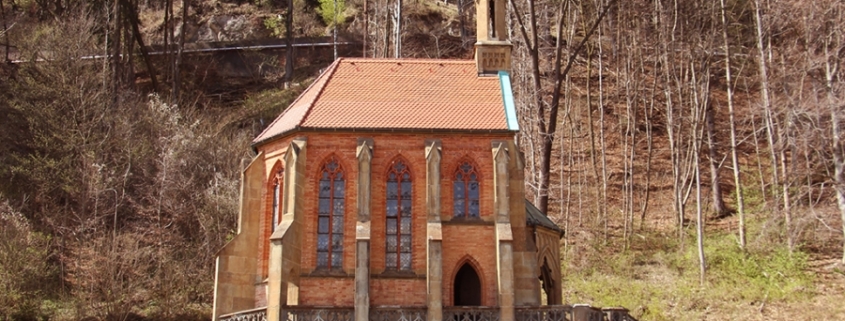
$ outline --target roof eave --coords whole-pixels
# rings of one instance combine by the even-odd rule
[[[251,146],[255,151],[260,146],[292,134],[302,132],[324,133],[331,132],[374,133],[452,133],[475,134],[515,134],[519,132],[518,130],[506,129],[461,129],[439,128],[340,128],[342,127],[332,128],[310,127],[296,126],[294,128],[252,143]]]

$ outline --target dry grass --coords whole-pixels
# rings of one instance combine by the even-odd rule
[[[779,234],[778,218],[762,211],[750,215],[748,252],[744,254],[738,249],[735,235],[736,217],[709,221],[705,243],[708,265],[707,283],[702,287],[698,282],[697,253],[694,247],[694,229],[689,226],[685,251],[679,251],[680,245],[670,224],[638,231],[632,239],[630,250],[624,251],[621,239],[621,227],[611,226],[609,243],[603,243],[603,230],[588,224],[571,227],[563,265],[564,302],[569,303],[585,303],[597,306],[622,306],[630,309],[633,315],[643,320],[845,320],[845,274],[840,259],[839,236],[823,224],[804,224],[800,248],[790,255],[783,236]],[[818,208],[814,210],[820,221],[838,224],[834,210]]]

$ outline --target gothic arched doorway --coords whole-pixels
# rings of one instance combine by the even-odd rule
[[[454,279],[454,306],[481,306],[481,283],[477,272],[469,263],[465,263],[459,270]]]
[[[541,273],[539,278],[541,283],[542,294],[541,299],[541,305],[560,304],[558,299],[561,294],[557,293],[556,281],[547,259],[543,259],[543,264],[540,270]]]

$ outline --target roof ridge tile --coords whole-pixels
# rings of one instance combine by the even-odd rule
[[[274,128],[275,124],[283,119],[286,114],[291,111],[296,104],[306,96],[303,94],[311,90],[313,86],[318,86],[322,77],[326,77],[329,73],[334,71],[341,60],[339,59],[330,65],[307,87],[301,92],[304,93],[297,96],[285,109],[282,113],[278,116],[265,128],[262,131],[253,141],[253,143],[258,143],[271,137],[264,137],[264,135]],[[300,127],[308,113],[307,111],[297,123],[295,127]],[[309,103],[308,110],[310,111],[314,104],[315,98]],[[321,86],[324,87],[325,83]]]
[[[306,120],[310,115],[315,103],[321,96],[324,90],[331,80],[334,74],[341,62],[346,59],[342,57],[339,58],[333,63],[328,67],[321,77],[325,77],[325,81],[317,88],[317,92],[313,98],[309,103],[309,105],[306,111],[297,124],[296,128],[300,127]],[[309,87],[306,91],[312,88]],[[315,80],[315,84],[317,83]]]
[[[509,127],[506,104],[512,104],[510,95],[505,96],[500,77],[477,77],[474,60],[392,59],[348,58],[336,59],[292,104],[272,125],[253,141],[253,147],[293,131],[331,129],[455,131],[514,131],[519,129]]]

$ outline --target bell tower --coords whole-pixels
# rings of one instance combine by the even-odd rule
[[[481,76],[487,75],[490,76],[497,75],[499,71],[509,71],[511,66],[511,52],[512,46],[507,36],[505,16],[506,10],[505,0],[475,0],[477,11],[477,41],[475,44],[475,57],[478,73]]]

